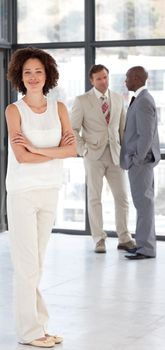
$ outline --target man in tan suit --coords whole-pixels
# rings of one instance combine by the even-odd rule
[[[103,178],[105,175],[113,195],[115,204],[115,209],[116,229],[119,241],[118,248],[123,250],[130,251],[135,248],[135,243],[127,229],[128,213],[128,203],[125,182],[125,172],[119,167],[120,146],[125,124],[125,116],[123,100],[122,96],[109,90],[109,70],[101,64],[92,66],[89,72],[89,77],[93,88],[81,96],[76,97],[73,105],[71,118],[72,126],[76,136],[78,147],[78,154],[84,157],[84,162],[87,180],[88,196],[88,212],[91,231],[95,245],[95,253],[106,253],[106,248],[105,244],[106,234],[103,229],[103,223],[101,197],[103,184]]]

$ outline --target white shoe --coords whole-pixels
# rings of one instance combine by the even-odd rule
[[[55,346],[55,342],[53,338],[45,337],[42,340],[42,338],[34,340],[29,343],[22,343],[20,344],[26,345],[38,347],[45,348],[51,348]]]
[[[48,340],[49,339],[52,338],[54,340],[55,344],[59,344],[63,341],[63,337],[57,335],[53,335],[45,334],[45,338],[46,336]]]
[[[96,243],[95,250],[96,253],[106,253],[105,239],[102,239]]]

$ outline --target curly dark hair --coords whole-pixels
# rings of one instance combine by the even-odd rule
[[[22,80],[22,74],[23,66],[26,61],[31,58],[35,58],[39,59],[44,66],[45,68],[46,75],[46,79],[45,84],[43,88],[43,94],[46,95],[49,91],[53,87],[57,86],[57,82],[59,78],[59,73],[57,68],[57,64],[54,58],[49,54],[43,50],[38,48],[32,47],[26,47],[28,48],[17,49],[13,54],[10,61],[8,71],[7,78],[15,89],[25,95],[27,90]]]
[[[101,64],[97,64],[97,65],[95,64],[91,66],[88,74],[90,79],[92,79],[93,74],[97,73],[105,69],[107,72],[108,74],[109,72],[108,68]]]

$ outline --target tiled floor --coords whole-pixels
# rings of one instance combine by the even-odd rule
[[[158,251],[157,258],[141,261],[129,261],[124,256],[124,252],[117,251],[117,238],[107,238],[107,254],[94,254],[92,240],[90,236],[74,236],[58,234],[52,234],[50,239],[46,257],[44,274],[41,286],[50,312],[50,330],[64,336],[63,344],[54,346],[59,350],[165,350],[165,242],[158,242]],[[12,307],[12,269],[9,250],[8,234],[4,233],[0,235],[0,350],[26,350],[31,347],[18,344],[15,334]]]

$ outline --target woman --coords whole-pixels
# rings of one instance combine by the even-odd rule
[[[47,348],[61,342],[63,338],[56,336],[50,336],[47,332],[46,326],[48,319],[48,313],[42,297],[38,288],[41,277],[45,252],[47,244],[55,218],[59,191],[62,180],[62,158],[73,157],[77,155],[75,139],[70,123],[67,110],[63,103],[45,98],[50,89],[56,86],[59,76],[56,61],[46,52],[36,48],[29,47],[16,51],[12,56],[8,72],[8,79],[16,90],[22,93],[23,97],[16,102],[7,106],[6,111],[6,117],[9,139],[8,167],[6,180],[7,196],[7,211],[11,252],[14,269],[14,280],[16,323],[20,343]]]

